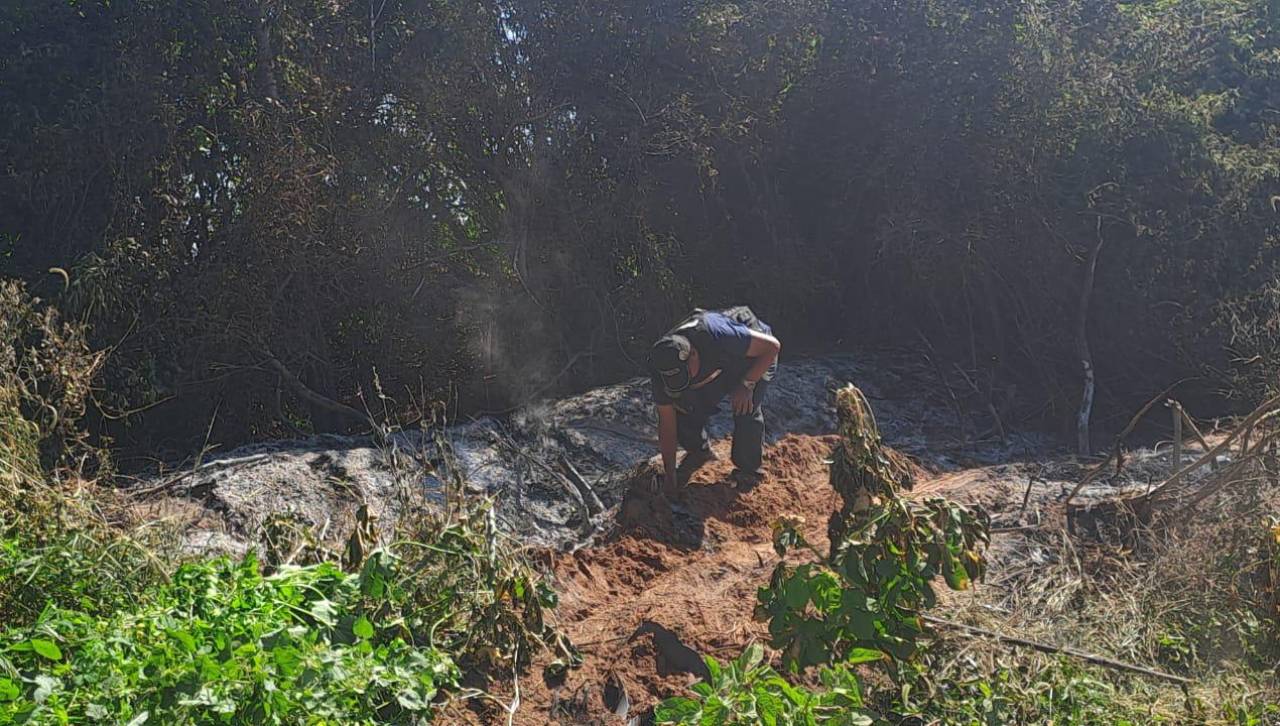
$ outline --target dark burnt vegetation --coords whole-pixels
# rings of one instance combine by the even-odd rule
[[[1096,418],[1130,410],[1172,380],[1195,376],[1183,398],[1224,394],[1255,404],[1274,382],[1277,71],[1274,8],[1262,2],[1119,5],[1108,3],[875,3],[857,7],[818,1],[721,4],[546,1],[463,5],[391,0],[372,16],[361,4],[203,2],[176,9],[121,3],[15,3],[0,11],[0,150],[0,268],[90,327],[93,348],[112,350],[89,408],[95,430],[153,456],[189,452],[206,439],[229,442],[319,430],[360,429],[377,380],[394,399],[456,391],[464,410],[502,410],[525,400],[629,376],[650,336],[693,304],[746,300],[774,322],[792,351],[928,343],[940,368],[970,404],[1074,434],[1083,385],[1081,330],[1096,379]]]

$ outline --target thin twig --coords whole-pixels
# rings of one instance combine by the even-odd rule
[[[517,712],[521,704],[521,700],[519,678],[519,644],[517,643],[514,650],[513,669],[514,699],[508,708],[508,726],[512,726]]]
[[[965,630],[980,635],[994,639],[1006,644],[1025,647],[1051,654],[1065,654],[1104,667],[1136,673],[1177,683],[1183,685],[1190,685],[1194,683],[1191,679],[1155,670],[1150,668],[1080,651],[1070,647],[1056,646],[1032,640],[1007,635],[976,626],[956,622],[928,615],[921,615],[923,620],[934,625]]]
[[[1033,486],[1036,481],[1037,477],[1033,475],[1028,477],[1028,482],[1017,518],[1020,521],[1028,505],[1031,492]]]
[[[578,488],[584,499],[592,516],[599,514],[604,511],[604,506],[592,487],[586,481],[565,455],[561,454],[558,458],[560,463],[565,470],[570,481]]]
[[[1206,438],[1197,425],[1182,406],[1178,402],[1178,408],[1182,415],[1185,424],[1189,428],[1205,452],[1209,451],[1211,447]],[[1218,469],[1218,463],[1216,459],[1211,462],[1211,468]]]

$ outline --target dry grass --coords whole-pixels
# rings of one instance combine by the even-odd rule
[[[1116,713],[1141,714],[1147,723],[1280,723],[1280,691],[1275,672],[1278,651],[1276,611],[1268,577],[1276,557],[1273,514],[1280,511],[1280,490],[1260,462],[1200,505],[1193,516],[1171,517],[1123,543],[1081,540],[1059,525],[999,535],[1021,539],[1011,545],[1019,555],[1015,565],[994,573],[986,584],[948,603],[950,617],[1004,633],[1077,649],[1191,678],[1195,683],[1185,690],[1175,683],[1091,667],[1087,671]],[[977,673],[1015,672],[1026,684],[1055,683],[1064,660],[1050,655],[971,641],[962,644],[953,638],[946,645],[954,668],[966,667]]]

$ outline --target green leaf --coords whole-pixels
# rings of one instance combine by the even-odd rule
[[[362,639],[369,639],[373,637],[374,633],[374,629],[367,617],[362,616],[355,621],[353,628],[353,634]]]
[[[0,677],[0,702],[5,702],[17,700],[20,694],[20,690],[16,684],[8,678],[4,678]]]
[[[768,726],[776,726],[784,711],[784,702],[777,696],[768,692],[757,692],[756,697],[757,713],[762,723]]]
[[[943,560],[943,571],[944,577],[949,587],[954,590],[964,590],[968,588],[970,584],[970,580],[966,569],[961,561],[953,555],[948,552]]]
[[[854,648],[849,653],[845,660],[845,664],[852,665],[883,660],[888,656],[881,651],[867,648]]]
[[[188,653],[194,653],[197,649],[195,640],[191,634],[182,630],[171,629],[167,631],[169,635],[180,642]]]
[[[50,641],[41,639],[30,639],[31,648],[39,655],[51,661],[58,661],[62,659],[62,653],[59,647],[54,643]]]
[[[539,582],[537,586],[538,601],[543,607],[555,609],[558,605],[558,594],[549,586],[543,582]]]
[[[718,684],[721,678],[722,672],[721,666],[717,660],[710,656],[704,656],[703,660],[708,670],[709,676],[708,681],[714,684]]]
[[[718,726],[726,723],[730,712],[728,708],[720,698],[713,696],[703,706],[701,717],[698,723],[702,726]]]
[[[272,657],[281,673],[287,677],[291,676],[297,672],[303,658],[297,649],[289,646],[281,646],[272,650]]]
[[[414,711],[422,711],[428,709],[430,704],[423,699],[416,691],[406,690],[398,693],[396,697],[399,704],[407,710]]]
[[[839,581],[833,573],[825,572],[814,577],[810,583],[811,599],[820,612],[829,613],[839,610],[842,598],[842,589]]]
[[[701,706],[697,701],[683,697],[676,697],[663,701],[657,705],[654,712],[655,721],[660,724],[684,724],[695,723],[701,713]]]
[[[764,653],[763,647],[758,643],[752,643],[740,657],[739,666],[743,672],[749,671],[757,666],[763,661]]]

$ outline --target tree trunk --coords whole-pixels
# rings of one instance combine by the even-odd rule
[[[265,6],[265,0],[249,0],[253,9],[255,49],[255,71],[260,91],[265,98],[278,102],[280,98],[274,67],[275,54],[271,34],[269,10]]]
[[[1082,286],[1077,325],[1077,349],[1083,369],[1083,390],[1082,399],[1077,418],[1078,453],[1082,456],[1090,455],[1090,437],[1089,426],[1095,391],[1095,377],[1093,363],[1087,335],[1087,324],[1098,259],[1103,245],[1103,238],[1101,234],[1101,217],[1097,222],[1097,240],[1089,256]]]

